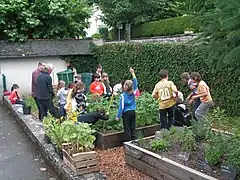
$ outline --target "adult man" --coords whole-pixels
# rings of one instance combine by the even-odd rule
[[[40,113],[41,115],[40,120],[43,120],[44,117],[47,116],[47,115],[48,109],[52,115],[55,116],[55,112],[54,107],[52,100],[55,97],[52,85],[52,79],[50,75],[54,68],[55,67],[51,64],[47,64],[43,69],[42,73],[41,73],[37,79],[37,98],[40,104]]]
[[[41,116],[40,108],[40,105],[37,99],[37,79],[39,75],[40,75],[45,65],[45,63],[43,62],[39,62],[38,65],[37,69],[32,72],[32,96],[34,99],[36,103],[39,113],[39,120]]]

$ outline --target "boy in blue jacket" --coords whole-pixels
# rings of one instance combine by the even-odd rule
[[[130,69],[130,73],[132,74],[133,80],[126,80],[123,86],[123,92],[120,97],[119,107],[118,112],[116,119],[117,120],[119,120],[121,116],[123,120],[124,132],[124,141],[128,141],[136,139],[136,112],[135,114],[136,107],[135,94],[137,90],[138,82],[133,69],[131,67]]]

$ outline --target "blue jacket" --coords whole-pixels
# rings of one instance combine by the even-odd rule
[[[132,110],[136,110],[136,106],[135,95],[137,89],[138,83],[137,79],[134,75],[133,80],[134,93],[132,94],[128,94],[127,92],[123,92],[120,97],[119,107],[118,111],[117,118],[120,118],[124,112],[126,112]]]

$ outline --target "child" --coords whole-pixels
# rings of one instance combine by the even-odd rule
[[[95,124],[98,120],[102,119],[103,120],[108,120],[109,118],[108,113],[106,113],[104,109],[100,109],[95,112],[91,112],[86,114],[81,114],[78,118],[78,122],[93,124]]]
[[[25,102],[24,102],[21,100],[20,99],[18,94],[19,90],[19,86],[17,84],[13,84],[13,86],[11,88],[11,92],[9,97],[9,101],[10,100],[12,104],[19,104],[25,106],[26,106]]]
[[[115,85],[114,84],[113,90],[113,94],[116,95],[117,95],[123,92],[123,86],[126,80],[122,80],[121,82]]]
[[[65,87],[65,82],[62,80],[60,80],[58,85],[58,89],[59,89],[57,93],[57,95],[59,98],[60,115],[61,116],[65,117],[66,115],[66,109],[65,111],[64,107],[66,104],[66,97],[68,93],[68,91]]]
[[[126,80],[123,86],[123,92],[120,97],[119,107],[117,117],[116,115],[116,120],[120,120],[119,119],[122,115],[123,120],[124,132],[124,141],[127,141],[136,139],[136,112],[135,114],[136,106],[135,95],[137,88],[138,83],[133,69],[131,68],[130,67],[130,71],[132,75],[133,79],[134,80]]]
[[[103,85],[104,89],[104,96],[106,97],[110,97],[112,94],[112,87],[110,85],[109,78],[107,73],[103,73],[102,78]]]
[[[87,99],[88,98],[84,95],[83,91],[84,93],[85,86],[82,82],[78,82],[73,89],[69,91],[67,99],[67,103],[65,107],[65,108],[68,112],[79,111],[82,113],[85,113],[86,111],[87,101],[86,103]]]
[[[93,94],[98,94],[99,96],[103,95],[104,91],[104,88],[102,82],[100,80],[100,76],[99,74],[95,74],[94,77],[94,83],[93,81],[90,85],[90,93]]]
[[[195,112],[195,116],[197,120],[205,120],[207,112],[209,111],[210,107],[212,107],[213,103],[209,88],[207,84],[202,80],[201,76],[198,72],[195,72],[191,73],[191,78],[194,83],[197,83],[198,88],[197,89],[197,94],[193,95],[191,98],[190,103],[198,98],[200,98],[201,103],[198,107]]]
[[[182,72],[181,78],[183,82],[187,85],[188,85],[188,86],[191,91],[191,92],[187,98],[186,99],[188,102],[192,96],[197,94],[197,83],[195,83],[191,80],[190,75],[188,72],[184,72],[183,74]],[[200,98],[197,98],[196,100],[195,98],[193,110],[193,113],[194,115],[196,110],[200,104],[201,103]]]
[[[160,72],[160,76],[161,80],[156,84],[152,94],[153,97],[158,100],[159,104],[159,113],[161,125],[161,128],[168,129],[172,126],[173,122],[174,111],[174,107],[176,103],[176,102],[175,98],[178,99],[178,91],[176,87],[173,82],[168,80],[168,71],[166,70],[161,70]],[[167,120],[167,116],[168,114],[168,118]],[[175,97],[174,96],[175,93]]]

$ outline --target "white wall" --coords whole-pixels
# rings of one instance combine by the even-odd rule
[[[90,25],[88,29],[85,30],[87,34],[87,37],[91,37],[94,34],[98,32],[99,25],[100,26],[104,25],[104,24],[101,20],[101,16],[103,15],[101,11],[97,6],[93,6],[92,9],[92,13],[93,13],[90,19],[88,20]]]
[[[34,57],[29,58],[27,57],[23,57],[21,58],[0,59],[0,65],[1,73],[5,75],[6,77],[8,90],[10,90],[13,83],[14,84],[18,84],[20,87],[20,94],[23,95],[30,95],[31,93],[31,77],[32,71],[36,69],[39,61],[43,61],[47,63],[52,63],[54,66],[54,70],[52,74],[51,75],[53,79],[53,84],[57,84],[58,82],[56,73],[65,70],[66,68],[65,62],[58,57]]]

